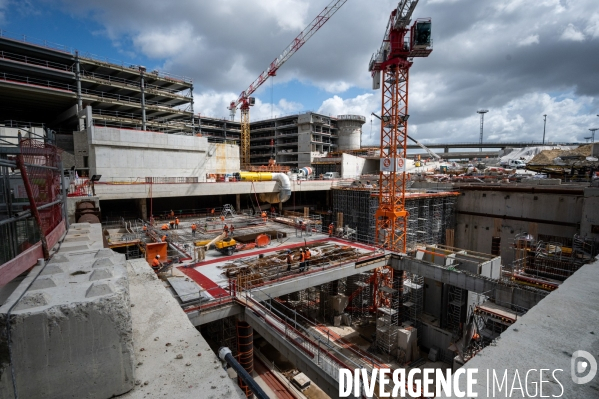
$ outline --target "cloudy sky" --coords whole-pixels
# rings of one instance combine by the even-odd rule
[[[416,59],[410,73],[410,134],[426,142],[476,142],[479,135],[479,108],[489,109],[484,120],[485,141],[540,141],[543,133],[543,114],[547,114],[547,141],[584,141],[590,129],[599,126],[599,8],[596,0],[420,0],[413,17],[432,17],[434,49],[430,57]],[[0,28],[14,35],[25,35],[70,46],[80,51],[159,69],[194,78],[195,112],[216,117],[226,117],[226,105],[238,96],[331,0],[125,0],[0,0]],[[373,91],[367,67],[372,54],[380,45],[389,14],[398,3],[394,0],[348,0],[332,19],[256,93],[258,105],[250,111],[253,120],[310,110],[328,114],[359,114],[367,116],[363,144],[377,144],[380,126],[368,115],[380,112],[380,91]]]

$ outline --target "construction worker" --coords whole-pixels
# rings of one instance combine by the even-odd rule
[[[267,213],[264,211],[262,211],[261,216],[262,219],[265,223],[267,220]]]
[[[174,224],[175,224],[174,220],[171,220],[169,221],[170,229],[174,229]]]
[[[333,236],[334,224],[332,223],[330,223],[328,229],[329,237],[332,237]]]
[[[158,272],[162,266],[162,262],[160,260],[160,255],[156,255],[152,262],[151,266],[152,268],[155,272]]]
[[[142,228],[142,230],[144,233],[147,232],[147,226],[145,223]]]
[[[235,229],[233,225],[231,223],[230,230],[230,235],[232,236],[234,232],[234,228]]]
[[[176,218],[175,219],[175,228],[177,229],[179,228],[179,224],[180,222],[178,217]]]
[[[174,212],[171,208],[170,215],[169,213],[170,218],[173,218],[174,216]]]
[[[163,242],[167,242],[168,234],[164,234],[161,238],[162,243]]]
[[[292,257],[291,251],[289,250],[287,250],[287,258],[286,256],[287,264],[287,271],[291,271]]]
[[[192,237],[195,237],[197,227],[195,223],[196,222],[192,223],[191,227]]]
[[[229,228],[225,223],[223,230],[225,232],[225,236],[228,236],[229,232]]]
[[[161,230],[169,230],[169,228],[168,224],[164,223],[161,227]]]
[[[310,263],[311,253],[308,247],[306,247],[304,252],[305,258],[305,265],[307,271],[309,268]]]
[[[223,223],[225,219],[225,218],[226,217],[221,215],[220,218]]]
[[[271,214],[274,214],[275,212],[276,211],[274,206],[271,206],[270,210]]]
[[[304,271],[305,263],[305,254],[303,250],[304,249],[300,249],[300,257],[299,272],[303,272]]]

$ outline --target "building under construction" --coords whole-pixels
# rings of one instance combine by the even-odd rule
[[[6,121],[0,129],[0,300],[0,398],[77,397],[280,397],[309,398],[338,397],[340,369],[397,369],[524,368],[535,354],[544,353],[543,361],[567,369],[571,352],[595,346],[598,315],[596,300],[599,242],[599,189],[593,181],[566,183],[556,179],[504,179],[443,182],[430,176],[438,172],[406,165],[407,101],[401,113],[384,104],[381,148],[358,153],[363,115],[341,115],[334,117],[309,112],[250,123],[250,164],[241,165],[242,123],[194,114],[192,80],[137,66],[118,64],[67,48],[25,41],[17,37],[0,37],[0,114]],[[415,33],[400,49],[383,46],[369,67],[385,93],[407,92],[407,64],[388,68],[381,62],[383,55],[411,58],[430,54],[430,20],[419,20],[401,31]],[[562,384],[592,397],[597,384],[582,389],[562,380]],[[388,26],[393,29],[410,20],[409,16]],[[329,179],[314,178],[329,171]],[[40,105],[35,117],[30,108]]]

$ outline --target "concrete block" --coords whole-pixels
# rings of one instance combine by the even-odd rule
[[[294,385],[295,385],[301,390],[305,389],[309,387],[311,383],[311,381],[304,373],[300,372],[292,378],[292,381]]]
[[[9,343],[11,347],[18,396],[22,398],[94,398],[103,399],[121,395],[134,387],[134,357],[128,281],[124,256],[108,250],[101,252],[102,258],[111,261],[101,268],[94,268],[98,251],[76,252],[62,246],[60,251],[40,273],[43,266],[36,266],[13,293],[0,309],[0,330],[5,331],[8,310],[17,302],[10,315],[10,344],[3,333],[0,337],[0,353],[8,353]],[[14,398],[10,363],[8,357],[0,357],[0,398]],[[88,226],[90,240],[101,240],[101,225]]]
[[[405,328],[399,328],[397,331],[397,338],[398,336],[397,346],[405,352],[405,358],[406,362],[412,361],[414,356],[417,352],[417,332],[416,328],[412,327],[407,327]]]
[[[335,311],[340,313],[344,311],[348,304],[348,297],[342,294],[337,295],[333,296],[332,301],[332,306]]]
[[[341,316],[334,316],[334,323],[333,323],[335,327],[339,327],[341,324]]]

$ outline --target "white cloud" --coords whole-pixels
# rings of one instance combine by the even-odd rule
[[[193,29],[189,24],[185,22],[177,26],[172,26],[161,29],[158,25],[153,31],[137,34],[133,39],[133,44],[149,57],[162,59],[172,57],[178,55],[191,45],[198,45],[193,43]],[[199,37],[196,41],[200,41]]]
[[[570,23],[563,32],[561,36],[561,40],[574,41],[583,41],[585,38],[584,34],[578,30],[577,29],[572,23]]]
[[[588,24],[584,31],[588,35],[593,38],[599,38],[599,13],[595,12],[594,12],[589,19]]]
[[[533,35],[530,35],[518,42],[518,46],[526,46],[539,43],[539,35],[537,34]]]
[[[0,23],[5,23],[5,15],[6,11],[8,8],[8,4],[9,0],[0,0]]]

